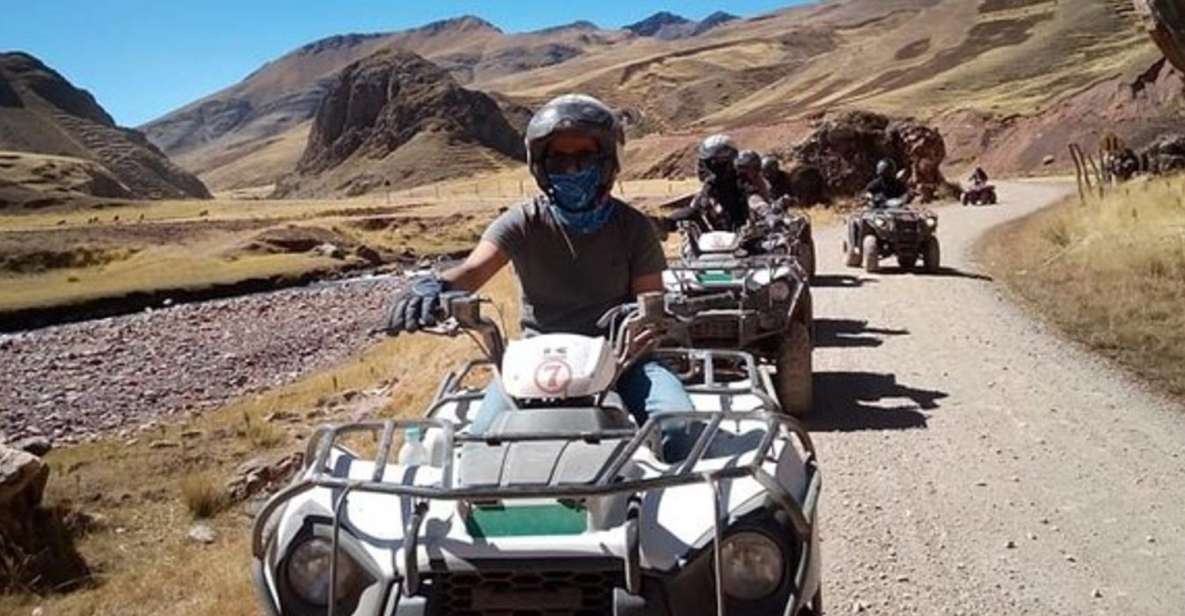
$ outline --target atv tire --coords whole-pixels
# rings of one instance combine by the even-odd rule
[[[913,270],[917,264],[918,254],[899,254],[897,257],[897,261],[900,268],[904,270]]]
[[[928,273],[938,273],[940,266],[940,245],[937,237],[931,236],[927,242],[923,256],[924,269]]]
[[[808,326],[800,320],[794,320],[790,324],[779,347],[775,363],[775,392],[783,411],[795,417],[801,417],[808,414],[813,404],[813,368],[812,359],[813,347]]]
[[[879,271],[879,247],[877,238],[874,234],[863,237],[862,246],[863,267],[867,273],[875,273]]]
[[[963,206],[969,206],[971,203],[971,199],[970,199],[968,194],[964,193],[961,197],[961,202]]]
[[[994,192],[988,194],[988,196],[986,201],[988,205],[996,205],[998,201],[997,197]]]
[[[845,265],[848,267],[859,267],[861,264],[860,255],[851,244],[850,246],[846,239],[843,244],[843,248],[845,256]]]
[[[800,264],[806,272],[808,277],[808,281],[813,281],[815,277],[817,268],[816,250],[813,242],[805,242],[803,253],[799,257]]]

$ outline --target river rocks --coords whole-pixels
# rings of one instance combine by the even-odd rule
[[[169,309],[46,328],[18,334],[0,335],[0,383],[0,431],[12,442],[39,435],[52,442],[127,429],[220,406],[244,395],[292,382],[309,371],[332,365],[358,351],[371,337],[370,331],[381,321],[391,295],[401,284],[400,279],[381,278],[328,284],[208,302],[177,305]],[[138,436],[133,429],[125,437],[151,443],[163,435]]]

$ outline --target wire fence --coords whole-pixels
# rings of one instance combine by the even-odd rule
[[[529,179],[487,179],[468,182],[453,182],[425,186],[404,190],[387,192],[385,199],[443,200],[460,198],[484,200],[525,199],[538,195],[539,191],[534,181]],[[668,180],[664,179],[653,180],[630,180],[617,182],[614,193],[621,198],[638,197],[661,197],[682,195],[698,190],[699,182],[693,179]]]

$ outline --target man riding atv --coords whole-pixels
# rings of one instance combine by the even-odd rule
[[[907,184],[898,176],[896,162],[886,158],[879,161],[876,166],[876,177],[865,187],[865,193],[874,207],[899,207],[907,204],[913,199]]]
[[[998,202],[995,187],[988,183],[989,179],[987,174],[982,167],[976,167],[968,179],[970,184],[969,188],[963,192],[961,199],[962,205],[977,205],[984,204],[993,205]]]
[[[867,208],[848,217],[849,232],[843,247],[848,267],[862,266],[870,273],[879,271],[879,260],[888,256],[896,256],[901,269],[913,270],[920,256],[926,272],[938,272],[940,260],[940,248],[937,236],[938,219],[934,213],[926,209],[909,207],[912,200],[912,194],[891,160],[885,159],[877,163],[877,177],[866,187]]]
[[[761,173],[770,189],[770,197],[775,201],[784,199],[789,200],[795,199],[791,191],[789,174],[781,170],[779,161],[774,156],[765,156],[761,162]]]
[[[738,177],[737,162],[739,151],[731,137],[722,133],[706,137],[697,148],[697,174],[702,184],[701,189],[688,207],[678,210],[662,222],[668,231],[673,231],[679,222],[689,221],[697,224],[701,231],[736,231],[748,222],[751,214],[748,196],[742,188]]]
[[[388,325],[390,330],[412,332],[435,324],[435,312],[447,291],[476,291],[511,261],[522,287],[522,328],[527,333],[566,333],[593,336],[603,334],[597,320],[610,309],[629,302],[642,293],[664,291],[662,275],[667,262],[654,229],[645,215],[609,194],[619,171],[624,132],[614,112],[600,101],[584,95],[565,95],[550,101],[535,114],[527,127],[528,166],[543,195],[528,203],[510,209],[492,223],[466,261],[438,275],[418,279],[397,297]],[[623,374],[616,388],[627,409],[642,425],[649,415],[685,411],[693,406],[679,379],[657,361],[640,361]],[[504,394],[490,386],[469,431],[482,434],[507,407]],[[685,455],[682,432],[674,430],[664,436],[664,455],[671,459]]]
[[[745,194],[750,197],[757,197],[766,204],[774,203],[769,185],[762,174],[762,159],[759,153],[753,150],[746,150],[739,153],[736,162],[738,181]]]

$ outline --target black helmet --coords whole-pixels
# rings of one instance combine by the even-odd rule
[[[739,153],[736,162],[736,168],[751,171],[759,171],[762,165],[762,159],[759,153],[753,150],[746,150]]]
[[[735,143],[731,137],[725,134],[714,134],[704,139],[700,144],[697,151],[698,159],[702,161],[715,160],[734,162],[738,154],[738,149]]]
[[[732,138],[725,134],[714,134],[704,139],[698,147],[697,152],[698,163],[697,170],[700,180],[705,182],[713,178],[720,180],[730,176],[735,172],[734,164],[738,155],[738,149]]]
[[[886,158],[879,161],[876,166],[876,173],[878,176],[885,177],[895,174],[896,170],[896,165],[894,161]]]
[[[767,156],[762,159],[761,164],[762,172],[767,175],[773,175],[780,171],[780,164],[777,158],[771,156]]]
[[[605,104],[589,95],[569,94],[553,99],[538,110],[531,119],[526,131],[526,145],[529,169],[540,188],[546,192],[550,186],[544,166],[548,144],[557,133],[573,130],[585,133],[596,140],[604,160],[601,172],[602,189],[611,188],[620,169],[621,150],[625,142],[625,135],[617,114]]]

